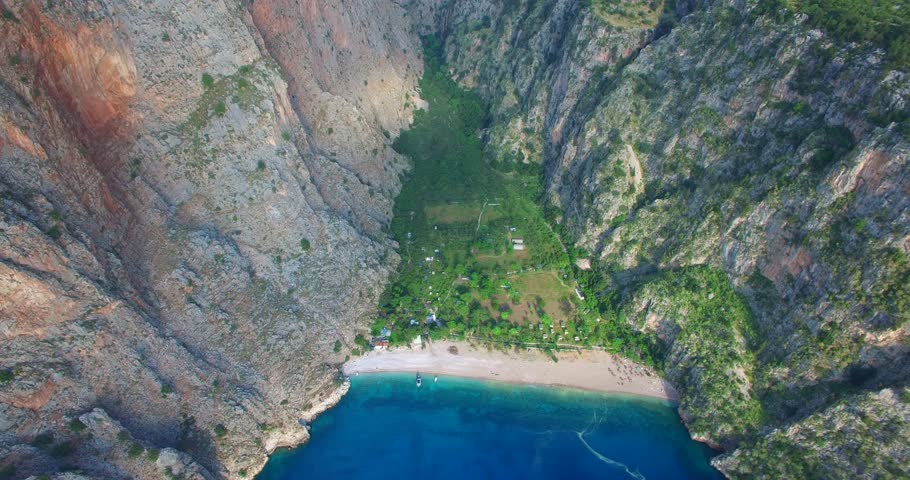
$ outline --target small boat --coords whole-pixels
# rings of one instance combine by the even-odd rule
[[[438,382],[438,376],[434,376],[434,383]]]
[[[417,387],[421,387],[422,381],[422,379],[418,371],[416,378],[416,383]]]

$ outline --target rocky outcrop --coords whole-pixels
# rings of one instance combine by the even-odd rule
[[[910,389],[901,390],[885,389],[877,392],[870,392],[843,400],[795,424],[775,430],[763,436],[751,448],[738,450],[719,459],[716,464],[721,470],[739,478],[783,478],[796,474],[806,478],[815,477],[837,479],[866,478],[876,476],[880,478],[902,478],[906,476],[906,459],[910,453],[907,446],[910,442]]]
[[[806,16],[757,6],[756,2],[667,2],[663,13],[648,9],[645,2],[622,2],[622,8],[608,8],[605,2],[535,1],[505,2],[480,0],[442,4],[435,12],[436,29],[444,35],[452,75],[467,86],[476,86],[493,107],[487,138],[491,155],[499,161],[540,162],[544,167],[551,214],[571,241],[591,253],[610,290],[624,292],[626,318],[637,328],[657,339],[665,352],[664,370],[681,392],[681,412],[696,437],[749,459],[753,448],[774,450],[781,442],[765,443],[773,429],[799,429],[813,414],[826,415],[835,404],[861,404],[869,393],[907,383],[908,299],[910,187],[907,124],[910,83],[905,72],[884,66],[883,52],[865,43],[848,44],[810,27]],[[744,316],[716,309],[714,275],[691,272],[720,271],[735,288],[728,309],[744,298],[751,312]],[[758,475],[758,466],[722,459],[716,464],[731,476]],[[872,421],[867,430],[856,430],[856,442],[872,445],[887,422]],[[811,458],[815,452],[796,435],[788,445]],[[898,464],[908,464],[895,436],[888,436],[886,449],[901,454]],[[870,461],[865,476],[887,475],[882,462]],[[857,464],[845,456],[839,464]]]
[[[338,370],[356,330],[364,325],[398,259],[386,231],[405,162],[388,146],[421,102],[415,88],[422,69],[419,41],[401,7],[378,2],[284,1],[4,1],[0,32],[0,333],[0,468],[15,468],[18,476],[50,474],[68,466],[102,478],[152,477],[189,468],[197,478],[238,477],[258,471],[270,449],[307,438],[302,424],[338,387]],[[84,421],[94,435],[71,430],[69,420],[102,409]],[[129,455],[134,441],[143,451],[160,450],[155,462]],[[111,424],[125,432],[122,443],[96,431]]]

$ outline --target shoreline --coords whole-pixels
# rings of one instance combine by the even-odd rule
[[[280,450],[290,450],[295,449],[309,442],[311,436],[308,428],[298,424],[298,428],[290,432],[279,432],[264,443],[265,452],[261,463],[257,466],[251,468],[252,474],[249,478],[255,479],[265,467],[273,454]],[[300,414],[308,425],[319,416],[337,405],[350,389],[350,381],[345,381],[330,392],[328,396]],[[241,476],[236,477],[232,476],[228,478],[247,478]]]
[[[555,354],[560,361],[556,362],[539,350],[525,350],[504,352],[461,341],[440,341],[427,344],[420,350],[403,347],[385,351],[372,351],[343,365],[343,372],[349,376],[374,373],[413,373],[420,371],[426,375],[443,375],[516,384],[569,388],[606,393],[626,394],[661,399],[676,403],[679,397],[672,386],[653,371],[621,357],[602,351],[561,351]],[[455,349],[456,354],[449,351],[451,347]]]
[[[427,371],[421,371],[424,377],[424,382],[427,382],[429,376],[435,376],[478,381],[509,385],[561,389],[566,389],[587,392],[663,401],[667,402],[674,407],[678,405],[678,399],[665,395],[600,389],[585,386],[554,383],[544,383],[506,380],[496,377],[492,377],[471,376],[464,374],[455,374]],[[353,372],[353,377],[360,376],[380,375],[391,374],[414,374],[414,371],[394,370],[376,370],[367,372]],[[704,443],[706,443],[699,440],[695,440]]]
[[[678,395],[671,385],[651,370],[624,358],[602,351],[587,350],[577,351],[560,351],[555,354],[560,362],[555,362],[541,350],[503,351],[463,341],[439,341],[426,344],[419,351],[405,347],[382,351],[372,351],[346,362],[342,367],[343,374],[350,376],[389,373],[415,373],[418,369],[426,375],[441,375],[517,385],[535,385],[544,387],[567,388],[595,392],[626,395],[662,400],[678,405]],[[273,454],[279,450],[297,448],[309,441],[311,435],[306,431],[292,439],[284,436],[269,443],[261,465],[254,469],[252,479],[263,469]],[[349,379],[330,393],[329,397],[302,414],[309,422],[335,406],[350,389]],[[457,354],[450,353],[449,348],[455,346]]]

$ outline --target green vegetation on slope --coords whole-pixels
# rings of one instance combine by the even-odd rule
[[[872,290],[872,303],[879,311],[883,311],[896,320],[896,324],[906,324],[910,319],[910,261],[905,253],[894,248],[890,248],[879,253],[878,257],[883,265],[883,274]]]
[[[694,436],[718,437],[727,443],[741,439],[754,432],[762,420],[762,405],[753,395],[752,386],[754,380],[758,337],[752,315],[745,301],[734,289],[723,271],[704,266],[697,266],[674,270],[665,270],[637,287],[625,307],[636,325],[643,329],[649,316],[666,319],[670,331],[663,334],[666,352],[663,366],[666,374],[679,387],[683,410],[702,412],[687,423]]]
[[[613,350],[644,363],[652,362],[679,389],[683,411],[699,413],[686,421],[693,435],[728,445],[753,433],[764,418],[764,409],[754,390],[757,363],[756,356],[762,347],[752,313],[744,298],[736,291],[723,270],[705,266],[661,270],[622,281],[612,277],[610,269],[596,266],[593,270],[576,272],[583,292],[604,292],[594,297],[607,337],[616,342]]]
[[[889,62],[895,68],[906,69],[910,64],[910,0],[773,0],[760,3],[760,12],[774,12],[785,8],[791,12],[805,13],[812,25],[823,30],[837,39],[843,41],[869,42],[886,50]]]
[[[825,410],[817,412],[788,428],[774,431],[769,435],[760,437],[748,448],[737,451],[733,456],[721,461],[734,465],[736,474],[731,478],[749,478],[760,472],[767,478],[797,478],[852,479],[868,473],[868,478],[884,478],[893,479],[906,478],[906,466],[901,464],[897,450],[905,449],[910,441],[910,424],[906,421],[910,408],[910,389],[905,388],[863,393],[840,401]]]
[[[665,3],[664,0],[587,0],[587,3],[598,17],[605,22],[620,27],[634,28],[651,27],[656,26]]]

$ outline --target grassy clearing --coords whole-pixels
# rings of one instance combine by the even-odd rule
[[[588,0],[589,5],[600,20],[608,24],[623,28],[646,28],[656,26],[664,9],[664,0]]]
[[[480,303],[483,308],[487,309],[491,318],[502,318],[502,312],[508,312],[505,319],[513,326],[538,328],[539,324],[549,321],[561,329],[566,324],[566,329],[578,319],[578,313],[575,290],[560,279],[557,271],[547,270],[524,272],[507,276],[502,285],[509,285],[508,290],[504,289],[499,293],[490,298],[485,298],[474,293],[474,300]]]
[[[425,213],[429,222],[449,224],[456,223],[467,223],[478,222],[478,218],[484,224],[501,217],[501,211],[495,207],[483,208],[483,201],[479,204],[466,204],[436,205],[430,206],[425,208]],[[480,216],[483,209],[483,217]]]
[[[516,317],[521,317],[524,309],[530,322],[537,323],[539,317],[536,313],[541,310],[548,315],[557,323],[573,322],[577,314],[577,309],[575,304],[576,296],[573,288],[560,279],[558,271],[543,271],[541,272],[528,272],[513,276],[511,279],[516,289],[524,294],[524,297],[528,299],[524,304],[516,308]],[[539,307],[537,309],[531,308],[533,306]]]
[[[479,266],[485,269],[490,270],[513,271],[521,268],[521,265],[527,264],[530,257],[527,250],[507,250],[506,252],[494,254],[486,254],[475,252],[473,256]]]

